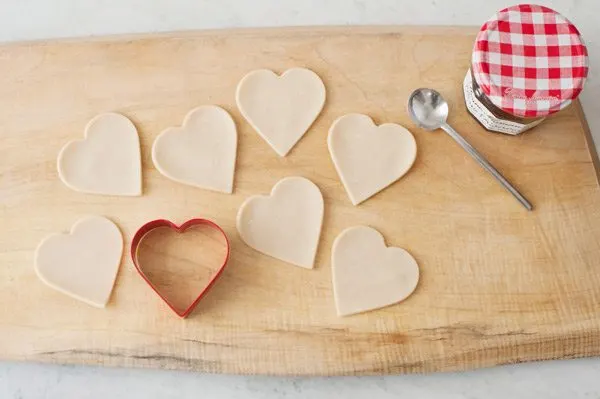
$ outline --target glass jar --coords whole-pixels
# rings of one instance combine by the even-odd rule
[[[476,38],[470,68],[465,77],[463,87],[467,109],[487,130],[514,135],[522,133],[538,125],[549,115],[564,109],[581,93],[588,73],[588,52],[579,32],[562,14],[543,6],[531,5],[518,5],[502,10],[484,24]]]

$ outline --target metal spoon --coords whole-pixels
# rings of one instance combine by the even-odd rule
[[[436,130],[441,128],[449,135],[464,149],[487,171],[529,211],[533,210],[532,204],[513,186],[472,146],[456,131],[447,123],[447,119],[449,111],[448,104],[443,98],[440,93],[432,89],[422,88],[414,91],[409,98],[408,105],[408,111],[412,119],[417,125],[426,130],[431,131]]]

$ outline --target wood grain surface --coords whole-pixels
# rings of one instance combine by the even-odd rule
[[[376,374],[456,370],[543,359],[600,355],[600,192],[579,104],[573,106],[518,138],[485,132],[466,112],[460,86],[467,70],[475,29],[448,28],[346,27],[224,31],[0,45],[0,196],[2,228],[0,235],[0,358],[33,361],[185,369],[222,373],[297,375]],[[86,214],[106,215],[123,230],[127,247],[136,229],[153,218],[168,218],[177,224],[194,217],[210,218],[220,224],[232,239],[232,258],[223,275],[188,320],[179,320],[139,277],[125,254],[108,308],[96,309],[49,289],[38,280],[33,269],[34,247],[48,234],[68,230],[77,219]],[[331,284],[330,252],[333,240],[345,227],[367,224],[382,232],[389,244],[410,250],[421,267],[421,280],[414,295],[400,305],[346,318],[336,317]],[[323,233],[314,270],[304,270],[261,255],[243,244],[234,227],[238,207],[249,195],[267,193],[280,178],[294,175],[307,176],[322,189],[326,207]],[[412,170],[400,181],[358,207],[352,206],[335,172],[326,147],[327,130],[334,119],[349,112],[368,113],[377,123],[396,122],[411,128],[418,143],[418,158]],[[154,138],[167,127],[180,125],[188,110],[203,104],[221,105],[234,116],[240,135],[234,195],[214,193],[178,184],[162,177],[152,165],[150,150]],[[87,195],[71,191],[59,181],[55,157],[65,142],[82,137],[84,126],[96,113],[117,111],[131,118],[140,132],[144,170],[142,198],[124,198]],[[327,103],[320,118],[286,158],[281,158],[244,122],[234,102],[236,84],[250,69],[269,68],[279,72],[298,65],[317,71],[327,86]],[[414,127],[404,109],[409,92],[420,86],[434,87],[445,95],[451,106],[450,122],[533,202],[536,211],[528,213],[443,132],[428,133]],[[169,252],[160,246],[154,249],[164,258]],[[184,259],[193,246],[182,249]]]

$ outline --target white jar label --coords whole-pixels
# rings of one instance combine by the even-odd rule
[[[540,124],[544,119],[540,119],[528,124],[500,119],[487,109],[475,95],[473,89],[473,85],[471,72],[470,69],[467,73],[463,83],[463,87],[466,106],[472,115],[488,130],[513,135],[517,135],[526,131]]]

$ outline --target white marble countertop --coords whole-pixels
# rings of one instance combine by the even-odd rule
[[[138,370],[28,364],[0,362],[0,398],[78,398],[179,398],[319,398],[342,397],[347,399],[368,397],[379,398],[499,398],[524,399],[545,398],[600,398],[600,358],[514,365],[470,372],[414,376],[319,378],[279,378],[212,375],[154,370]],[[496,11],[519,1],[490,0],[169,0],[4,0],[0,9],[0,41],[8,41],[137,32],[148,32],[212,28],[301,25],[391,24],[455,25],[479,25]],[[596,0],[536,0],[565,14],[580,28],[588,44],[591,62],[591,77],[582,96],[584,106],[596,143],[600,143],[600,103],[592,97],[600,93],[600,2]]]

